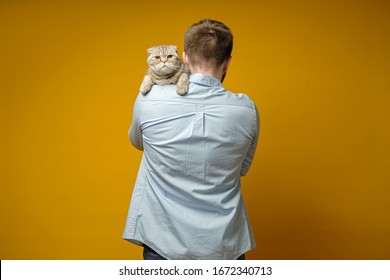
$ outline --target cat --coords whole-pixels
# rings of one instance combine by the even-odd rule
[[[147,74],[146,74],[140,87],[140,92],[145,95],[149,92],[154,84],[165,85],[172,84],[176,84],[176,92],[181,95],[185,95],[188,91],[189,77],[190,74],[188,66],[182,62],[177,52],[177,46],[171,45],[161,45],[147,49],[148,59],[147,57],[148,69]]]

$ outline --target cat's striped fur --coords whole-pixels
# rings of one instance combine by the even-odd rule
[[[176,91],[181,95],[187,94],[188,86],[189,71],[188,66],[183,63],[177,52],[177,47],[172,45],[159,45],[161,46],[152,47],[147,50],[148,55],[147,62],[149,67],[140,88],[141,93],[146,94],[149,92],[153,84],[165,85],[170,84],[176,84]]]

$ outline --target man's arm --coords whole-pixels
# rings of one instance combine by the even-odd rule
[[[257,146],[258,141],[260,132],[260,119],[258,111],[256,106],[255,105],[256,119],[256,132],[251,144],[248,150],[242,165],[240,173],[241,176],[245,176],[247,173],[250,167],[254,157]]]
[[[136,99],[135,104],[134,102],[133,113],[132,122],[130,127],[128,131],[128,134],[132,145],[139,150],[143,151],[143,141],[142,132],[139,123],[139,119],[141,112],[141,104],[140,97],[141,99],[141,94],[139,94]]]

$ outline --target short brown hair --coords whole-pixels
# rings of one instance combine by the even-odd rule
[[[218,67],[231,56],[233,45],[233,35],[229,28],[221,22],[209,19],[204,19],[193,25],[189,28],[185,34],[184,41],[184,50],[192,63],[196,65],[202,63],[202,61],[210,62],[215,62]]]

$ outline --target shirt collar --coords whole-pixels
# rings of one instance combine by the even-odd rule
[[[195,73],[190,76],[189,81],[194,83],[201,84],[212,87],[222,87],[222,83],[217,79],[213,77],[206,74],[199,73]]]

